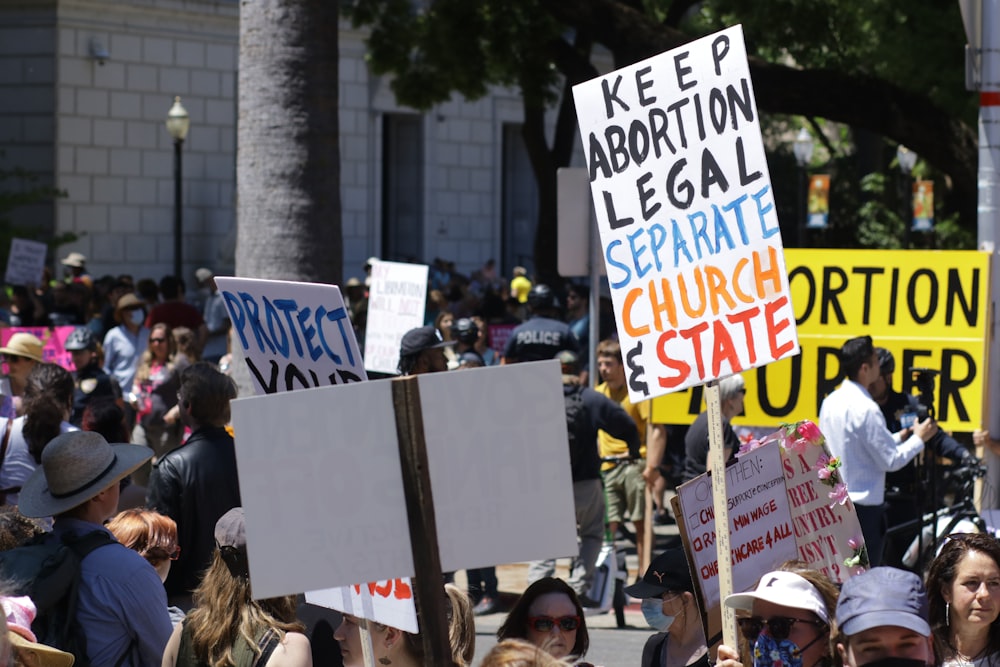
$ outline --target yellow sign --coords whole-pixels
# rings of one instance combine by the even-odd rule
[[[954,251],[788,249],[784,250],[801,354],[743,373],[747,386],[745,413],[734,420],[741,425],[768,426],[808,419],[817,421],[822,399],[843,381],[837,353],[844,342],[853,336],[872,335],[875,345],[890,349],[896,360],[893,389],[918,395],[910,368],[927,368],[941,372],[935,379],[933,407],[941,427],[954,431],[972,431],[982,423],[989,322],[989,254],[975,251]],[[704,409],[701,386],[653,399],[653,420],[658,423],[688,424]]]

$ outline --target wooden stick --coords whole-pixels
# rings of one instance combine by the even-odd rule
[[[452,654],[449,640],[440,556],[437,540],[436,522],[427,455],[417,375],[392,380],[392,392],[404,492],[406,500],[411,544],[415,573],[412,581],[421,639],[425,653],[423,663],[431,665],[453,665]]]
[[[719,383],[715,380],[705,385],[709,428],[711,473],[714,509],[716,542],[722,619],[723,642],[728,646],[738,648],[738,641],[734,610],[725,605],[725,598],[733,592],[733,581],[726,484],[726,469]]]

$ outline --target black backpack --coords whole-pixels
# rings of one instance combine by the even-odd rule
[[[0,553],[0,578],[11,583],[14,595],[29,595],[38,610],[32,628],[39,642],[73,654],[75,667],[89,667],[86,646],[86,638],[77,621],[77,606],[81,573],[81,562],[92,550],[117,542],[104,530],[96,530],[79,537],[70,533],[57,540],[49,534],[38,536],[25,545]]]

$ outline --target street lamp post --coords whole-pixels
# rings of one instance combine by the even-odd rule
[[[182,229],[182,146],[190,127],[190,119],[188,113],[181,104],[179,96],[176,96],[167,116],[166,127],[174,142],[174,188],[175,192],[174,201],[174,274],[177,279],[182,279]]]
[[[813,151],[814,143],[810,134],[803,126],[800,130],[793,143],[793,151],[798,168],[799,175],[798,190],[798,208],[799,222],[798,226],[799,234],[799,247],[807,247],[807,234],[806,227],[808,215],[806,202],[807,182],[807,170]]]
[[[904,229],[903,239],[904,249],[910,249],[910,234],[913,216],[912,189],[910,176],[918,158],[917,154],[900,143],[897,148],[897,159],[902,176],[902,188],[901,197],[904,207],[904,213],[903,217]]]

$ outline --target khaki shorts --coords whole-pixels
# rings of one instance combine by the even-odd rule
[[[602,473],[605,487],[607,515],[608,522],[620,523],[626,519],[626,514],[631,521],[644,520],[645,502],[645,481],[642,476],[646,463],[644,458],[633,462],[620,464],[611,470]]]

